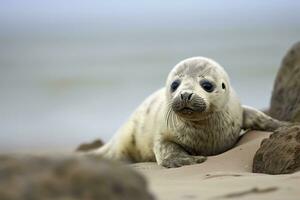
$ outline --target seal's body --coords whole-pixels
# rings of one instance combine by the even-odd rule
[[[223,152],[233,147],[236,143],[240,135],[242,129],[251,129],[272,131],[285,123],[276,120],[253,108],[241,106],[240,102],[234,90],[230,85],[229,78],[224,69],[217,63],[211,59],[200,57],[195,57],[184,60],[176,65],[169,75],[167,81],[166,86],[153,94],[144,101],[137,109],[130,118],[128,122],[121,128],[112,140],[102,147],[91,153],[93,154],[100,155],[110,159],[134,162],[155,161],[166,167],[175,167],[204,162],[207,156],[218,154]]]

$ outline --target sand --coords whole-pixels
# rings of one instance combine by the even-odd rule
[[[167,169],[159,166],[155,163],[138,163],[131,166],[146,176],[149,183],[151,192],[160,200],[195,199],[257,199],[300,200],[300,172],[287,175],[271,175],[251,173],[253,157],[262,140],[271,134],[267,132],[251,131],[246,134],[239,142],[236,147],[220,155],[209,157],[207,161],[201,164],[182,167],[180,168]]]
[[[300,200],[300,171],[294,174],[278,175],[272,175],[251,173],[252,167],[252,161],[255,153],[259,147],[262,140],[272,134],[267,132],[251,131],[244,135],[237,145],[232,149],[220,155],[208,157],[206,162],[196,165],[192,165],[179,168],[167,169],[159,166],[155,163],[140,163],[128,165],[133,169],[141,173],[147,180],[151,196],[148,195],[147,188],[144,188],[144,192],[150,199],[152,195],[159,200],[177,200],[181,199],[186,200],[198,199],[202,200],[227,199],[250,199],[257,200],[261,199],[282,200]],[[135,179],[128,176],[117,176],[116,181],[120,180],[120,183],[127,185]],[[39,173],[36,172],[25,179],[32,179],[35,177],[39,180],[43,181],[40,177]],[[100,171],[95,171],[104,174],[100,164],[93,164],[91,169],[100,169]],[[65,188],[68,179],[62,179],[59,183],[63,185],[62,189]],[[36,165],[30,162],[24,162],[27,167]],[[74,166],[75,169],[79,168],[84,162]],[[114,176],[107,174],[108,181]],[[89,173],[83,172],[81,176],[89,175]],[[96,187],[104,188],[99,183]],[[100,182],[106,182],[102,177]],[[89,192],[91,188],[87,185],[88,190]],[[136,193],[134,197],[139,199]],[[45,158],[50,157],[47,153]],[[51,170],[51,166],[46,166]],[[44,172],[49,173],[54,170]],[[97,193],[101,190],[96,189]],[[82,191],[85,188],[80,187]],[[122,166],[117,163],[118,166]],[[94,176],[91,170],[92,176]]]

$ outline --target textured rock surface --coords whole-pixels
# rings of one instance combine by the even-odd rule
[[[267,139],[264,139],[259,149],[256,153],[253,162],[253,172],[274,174],[291,173],[299,170],[300,164],[300,125],[293,125],[295,126],[282,127]],[[268,114],[275,118],[283,121],[300,122],[300,41],[292,46],[283,59],[275,81],[271,101],[271,105]]]
[[[253,172],[259,173],[276,174],[281,174],[292,173],[300,170],[300,125],[292,125],[294,126],[284,127],[280,128],[273,133],[268,139],[263,140],[259,149],[256,153],[254,158],[253,165]]]
[[[78,149],[77,147],[76,151],[85,152],[89,151],[94,150],[102,146],[104,145],[102,144],[104,144],[102,140],[98,139],[90,143],[84,143],[78,146]]]
[[[270,115],[275,118],[284,121],[296,121],[300,122],[300,42],[298,42],[289,50],[283,59],[275,81],[271,100],[271,104],[269,112]]]
[[[143,177],[136,172],[129,168],[103,160],[97,160],[90,158],[50,158],[26,156],[6,156],[2,155],[0,158],[0,199],[3,200],[79,200],[98,200],[102,199],[109,200],[119,200],[117,199],[128,200],[143,199],[147,200],[154,199],[147,190],[147,185]]]

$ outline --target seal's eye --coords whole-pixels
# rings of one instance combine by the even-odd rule
[[[172,92],[176,91],[176,90],[179,86],[181,82],[179,81],[181,80],[175,80],[171,85],[171,90]]]
[[[214,85],[210,82],[207,80],[202,80],[200,83],[201,87],[206,91],[208,92],[212,92],[214,89]]]

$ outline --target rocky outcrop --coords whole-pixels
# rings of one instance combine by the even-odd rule
[[[139,200],[141,199],[150,200],[154,199],[148,191],[145,179],[138,173],[128,167],[124,166],[104,160],[97,160],[94,158],[79,158],[69,157],[57,158],[30,156],[17,156],[2,155],[0,158],[0,199],[3,200],[80,200],[98,200],[102,199],[109,200]]]
[[[273,174],[280,174],[291,173],[300,170],[300,123],[286,127],[282,127],[276,131],[267,139],[263,140],[259,149],[256,153],[253,162],[253,172]],[[271,105],[268,114],[275,118],[283,121],[300,122],[300,42],[298,42],[289,50],[283,59],[282,63],[277,75],[274,86],[271,101]]]
[[[289,121],[300,122],[300,41],[294,45],[292,47],[287,53],[283,59],[279,70],[276,77],[272,94],[271,103],[269,114],[274,118],[284,121]]]
[[[253,162],[253,172],[257,173],[278,174],[283,174],[292,173],[300,170],[300,125],[294,125],[292,126],[279,128],[267,139],[263,140],[259,149],[256,153]]]
[[[102,140],[98,139],[90,143],[85,143],[81,144],[77,147],[76,151],[81,152],[86,152],[97,149],[98,148],[99,148],[104,145],[104,142]]]

